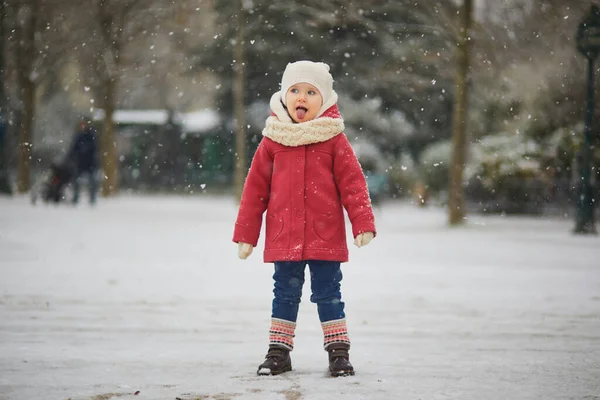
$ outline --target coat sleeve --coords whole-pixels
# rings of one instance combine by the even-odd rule
[[[262,222],[262,216],[266,209],[269,201],[271,180],[273,165],[273,158],[267,147],[267,140],[263,139],[254,155],[248,175],[245,182],[237,218],[234,229],[233,240],[235,243],[241,242],[248,243],[256,247],[260,233]]]
[[[360,233],[369,232],[373,232],[376,236],[376,231],[373,211],[366,181],[364,174],[357,158],[348,140],[344,134],[340,134],[334,149],[334,156],[333,160],[334,176],[338,190],[340,194],[342,203],[348,214],[349,219],[351,223],[354,238]]]

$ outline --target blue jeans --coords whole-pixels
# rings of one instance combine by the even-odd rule
[[[296,262],[275,262],[274,283],[274,298],[272,304],[272,317],[289,321],[296,322],[301,299],[305,268],[308,263],[311,276],[311,286],[312,294],[309,301],[317,304],[318,313],[321,323],[345,318],[344,303],[341,299],[341,288],[342,274],[339,262],[309,260]]]
[[[74,192],[72,200],[74,204],[78,203],[79,199],[80,189],[80,180],[83,174],[87,175],[88,179],[89,199],[91,204],[95,204],[98,187],[97,172],[96,170],[82,170],[77,173],[73,182],[73,188]]]

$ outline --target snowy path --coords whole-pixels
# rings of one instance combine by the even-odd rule
[[[447,229],[443,211],[394,204],[377,211],[379,235],[366,249],[351,248],[351,262],[345,266],[343,291],[353,348],[350,355],[358,373],[355,377],[333,379],[326,376],[326,355],[321,346],[321,333],[315,306],[308,301],[309,287],[305,287],[293,357],[294,372],[277,377],[255,377],[255,369],[265,354],[271,302],[271,266],[261,263],[261,245],[246,263],[237,259],[235,245],[229,241],[237,208],[230,198],[122,197],[101,203],[95,210],[82,203],[78,208],[32,206],[24,199],[0,198],[0,400],[55,399],[90,400],[126,399],[389,399],[600,399],[600,238],[572,236],[572,220],[545,220],[526,218],[472,217],[467,228]]]

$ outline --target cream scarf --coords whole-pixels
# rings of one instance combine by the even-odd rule
[[[277,116],[271,116],[267,119],[265,128],[263,129],[262,134],[274,141],[285,146],[294,147],[327,141],[344,131],[344,124],[342,118],[319,117],[310,121],[299,123],[294,123],[281,102],[280,92],[276,92],[272,97],[270,103],[271,109]],[[332,106],[337,102],[337,96],[334,91],[328,101],[323,107],[319,115]]]

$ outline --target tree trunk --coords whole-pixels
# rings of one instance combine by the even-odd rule
[[[116,137],[113,120],[113,115],[115,110],[117,82],[112,78],[108,78],[103,85],[105,89],[103,130],[100,135],[101,162],[103,170],[102,185],[102,193],[105,197],[113,195],[118,192],[118,161]]]
[[[450,181],[448,210],[449,214],[449,225],[456,225],[464,223],[465,218],[464,201],[463,178],[466,156],[466,124],[468,105],[469,63],[469,44],[470,42],[469,33],[472,15],[472,0],[464,0],[461,16],[460,36],[457,48],[457,65],[455,81],[456,90],[453,114],[452,149],[449,183]]]
[[[19,127],[18,144],[17,192],[24,193],[30,189],[31,185],[30,174],[33,145],[32,141],[33,135],[33,124],[35,112],[35,84],[32,80],[32,76],[33,64],[36,56],[35,51],[35,35],[36,21],[38,9],[36,1],[32,1],[29,5],[25,4],[25,7],[29,6],[28,15],[27,19],[20,28],[21,31],[19,37],[20,41],[18,49],[19,82],[21,91],[22,111],[22,119]]]
[[[32,141],[33,133],[33,125],[35,110],[35,85],[28,79],[22,79],[21,85],[23,108],[23,118],[19,130],[19,134],[18,145],[19,151],[17,179],[17,189],[19,193],[25,193],[30,189],[31,185],[30,174],[31,176],[31,164],[33,145]]]
[[[12,195],[12,189],[9,182],[8,175],[8,169],[6,159],[6,143],[7,129],[6,125],[7,103],[5,96],[4,85],[4,59],[5,41],[4,37],[5,15],[5,2],[0,0],[0,194]]]
[[[235,153],[236,157],[234,187],[236,198],[241,199],[245,179],[247,172],[247,165],[245,125],[245,110],[244,99],[245,77],[244,36],[245,12],[243,8],[242,2],[240,2],[240,9],[238,13],[238,27],[235,47],[234,80],[233,92],[234,97],[235,129]]]

